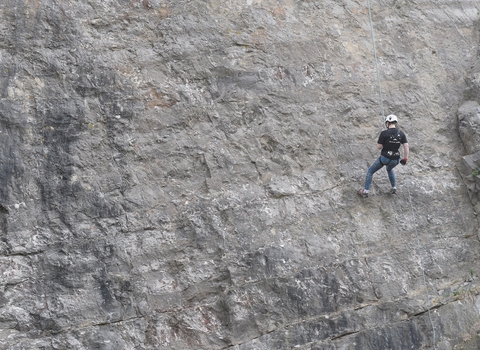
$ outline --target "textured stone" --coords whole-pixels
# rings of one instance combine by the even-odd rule
[[[458,111],[459,129],[462,140],[468,154],[472,154],[480,151],[480,139],[478,139],[480,132],[480,105],[475,101],[468,101],[461,105]]]
[[[477,178],[473,176],[479,140],[475,110],[480,102],[479,19],[480,4],[476,1],[371,1],[379,76],[378,82],[367,3],[361,1],[180,0],[36,1],[3,0],[0,7],[0,349],[454,349],[473,349],[479,343],[479,256]],[[369,165],[378,155],[375,144],[382,127],[382,114],[396,113],[412,147],[407,167],[397,167],[398,195],[387,195],[389,184],[384,170],[375,175],[370,198],[356,196]]]

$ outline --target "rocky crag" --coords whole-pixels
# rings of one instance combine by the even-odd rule
[[[480,2],[471,0],[296,0],[79,0],[3,0],[0,4],[0,313],[0,349],[311,349],[479,349],[480,339],[480,277],[478,220],[480,128]],[[383,170],[375,175],[371,197],[363,200],[354,193],[362,186],[367,167],[378,155],[375,144],[382,127],[382,114],[396,114],[412,148],[407,167],[397,167],[398,195],[388,196],[389,183]]]

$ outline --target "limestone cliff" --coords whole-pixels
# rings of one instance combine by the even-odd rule
[[[0,8],[0,349],[311,349],[479,349],[480,339],[480,247],[477,216],[480,125],[480,1],[467,0],[102,0],[2,0]],[[379,155],[375,144],[382,127],[382,114],[396,113],[412,147],[408,165],[396,167],[398,195],[388,195],[389,184],[384,170],[376,174],[370,198],[357,197],[367,168]]]

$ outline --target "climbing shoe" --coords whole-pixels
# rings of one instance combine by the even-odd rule
[[[361,188],[358,192],[358,194],[364,198],[367,198],[368,196],[368,191],[366,191],[366,190],[362,188],[362,190]]]
[[[390,191],[390,194],[396,194],[396,188],[392,188]]]

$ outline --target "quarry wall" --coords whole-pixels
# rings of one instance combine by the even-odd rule
[[[477,199],[478,106],[480,102],[479,1],[333,0],[108,0],[104,1],[4,0],[0,7],[0,349],[432,349],[478,349],[480,327],[478,206]],[[411,152],[407,166],[396,168],[398,194],[391,197],[385,170],[376,174],[369,199],[356,196],[368,167],[378,156],[376,142],[383,125],[382,114],[397,114],[400,128],[407,134]]]

